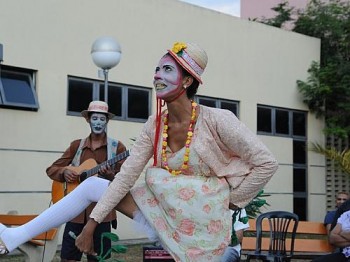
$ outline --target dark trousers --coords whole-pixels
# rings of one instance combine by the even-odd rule
[[[62,246],[61,251],[61,259],[80,261],[82,257],[82,253],[76,248],[75,243],[75,239],[72,238],[69,233],[71,231],[77,236],[80,234],[84,226],[84,224],[75,223],[67,222],[64,230]],[[97,254],[100,254],[101,248],[101,234],[104,232],[111,232],[111,222],[105,222],[99,224],[96,228],[94,235],[94,249]],[[111,241],[108,239],[104,239],[103,247],[104,251],[104,255],[111,247]],[[94,256],[87,255],[88,260],[93,260],[98,261]]]

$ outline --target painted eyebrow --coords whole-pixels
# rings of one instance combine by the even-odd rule
[[[157,66],[155,69],[155,73],[156,72],[160,70],[160,68],[164,68],[169,67],[173,69],[177,68],[176,67],[172,65],[168,64],[165,64],[161,67]]]
[[[169,67],[173,69],[176,67],[170,64],[164,64],[162,67],[162,68]]]

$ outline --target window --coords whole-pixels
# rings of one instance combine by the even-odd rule
[[[259,107],[258,109],[257,116],[257,130],[261,132],[273,133],[272,132],[272,109],[268,108]]]
[[[304,197],[294,197],[293,203],[294,213],[296,213],[299,217],[300,221],[306,221],[307,219],[307,211],[306,213],[307,207],[307,199]]]
[[[0,107],[37,111],[39,107],[35,87],[35,71],[28,69],[0,65]]]
[[[279,134],[285,135],[289,135],[289,112],[286,110],[282,110],[276,109],[276,133]]]
[[[306,156],[307,148],[306,141],[303,141],[293,140],[293,163],[296,164],[306,164]]]
[[[306,119],[307,113],[305,112],[287,109],[277,108],[265,106],[258,105],[257,110],[257,129],[258,133],[263,134],[277,135],[283,136],[294,137],[298,136],[302,137],[306,137]]]
[[[150,111],[148,107],[148,103],[144,103],[145,100],[146,102],[149,98],[150,92],[145,90],[133,88],[128,88],[127,91],[128,104],[128,108],[127,113],[128,113],[127,117],[130,118],[134,118],[147,119],[149,115]]]
[[[306,133],[307,113],[301,111],[258,105],[257,110],[257,129],[259,134],[289,137],[293,139],[293,199],[294,213],[298,214],[299,218],[303,220],[307,220],[307,151],[307,140]]]
[[[200,104],[203,105],[216,108],[226,109],[232,112],[238,117],[238,103],[237,101],[227,100],[215,98],[200,96],[195,96],[195,101]]]
[[[303,168],[294,168],[293,171],[293,182],[294,180],[293,187],[293,191],[296,192],[306,192],[306,170]]]
[[[145,122],[151,113],[151,95],[152,89],[150,88],[140,87],[110,82],[108,84],[108,99],[109,111],[116,115],[113,119],[140,122]],[[67,114],[80,116],[80,112],[86,109],[92,100],[104,100],[104,81],[79,78],[78,77],[68,76],[68,97]]]
[[[305,137],[306,135],[306,114],[301,112],[293,112],[293,136],[300,136]]]

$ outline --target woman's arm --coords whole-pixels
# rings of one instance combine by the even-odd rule
[[[148,162],[152,156],[153,152],[153,144],[152,131],[154,128],[152,119],[150,119],[145,125],[140,135],[134,144],[130,152],[130,156],[125,161],[121,167],[120,172],[115,177],[100,200],[98,202],[90,215],[90,217],[99,223],[101,223],[107,214],[118,205],[120,201],[124,198],[139,177]]]
[[[93,236],[96,226],[103,221],[106,216],[111,210],[119,205],[121,200],[125,197],[137,179],[152,156],[153,150],[153,145],[150,134],[151,125],[148,121],[145,125],[139,137],[136,141],[131,151],[130,155],[123,164],[120,171],[111,183],[104,194],[95,207],[90,215],[90,217],[82,232],[78,237],[75,243],[78,249],[83,252],[89,254],[95,254],[93,243]]]
[[[346,232],[342,231],[342,227],[341,224],[338,223],[330,232],[329,237],[329,243],[337,247],[345,247],[350,246],[350,232]]]
[[[226,174],[226,178],[231,187],[230,202],[240,207],[246,206],[259,192],[271,178],[278,168],[278,164],[274,156],[270,151],[255,134],[240,121],[237,118],[234,114],[226,110],[222,110],[220,120],[217,121],[217,129],[221,140],[232,154],[231,162],[236,164],[237,168],[246,167],[246,171],[242,168],[242,174],[235,173],[233,169],[231,173]]]
[[[75,242],[76,247],[82,252],[86,254],[93,255],[97,255],[97,254],[94,250],[93,238],[94,232],[98,224],[97,222],[90,218],[80,234],[77,238]]]

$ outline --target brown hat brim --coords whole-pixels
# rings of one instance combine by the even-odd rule
[[[91,113],[97,113],[106,114],[108,118],[108,119],[112,119],[115,115],[115,114],[108,112],[107,114],[106,112],[94,111],[83,110],[81,113],[81,114],[84,118],[88,119],[88,114]]]

